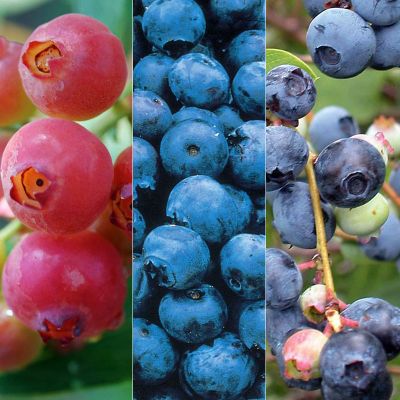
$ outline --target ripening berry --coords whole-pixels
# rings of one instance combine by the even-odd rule
[[[74,122],[57,119],[42,119],[29,123],[15,133],[4,151],[1,167],[1,177],[6,199],[13,212],[23,223],[31,228],[57,234],[73,233],[87,228],[104,210],[110,197],[113,175],[113,168],[111,158],[106,148],[96,136]]]
[[[21,44],[9,41],[0,35],[0,127],[8,126],[18,122],[23,122],[34,112],[34,107],[24,91],[18,71],[18,62],[22,46]]]
[[[17,317],[25,324],[40,333],[44,341],[54,340],[66,345],[77,337],[83,338],[99,335],[104,331],[117,328],[123,318],[123,306],[126,293],[125,277],[120,255],[112,245],[98,234],[86,231],[74,235],[62,236],[53,236],[46,233],[36,232],[24,236],[8,256],[3,275],[3,291],[6,302]]]
[[[127,65],[123,47],[121,41],[102,23],[88,16],[76,14],[68,14],[59,17],[37,28],[31,35],[23,46],[19,66],[19,70],[25,90],[32,101],[43,113],[55,117],[74,120],[84,120],[92,118],[110,108],[122,92],[127,79]]]
[[[114,165],[114,175],[112,195],[111,197],[112,209],[110,221],[125,232],[127,236],[131,236],[132,232],[132,179],[133,175],[132,170],[133,166],[132,153],[132,146],[125,149],[118,157]]]
[[[7,307],[5,304],[0,304],[0,372],[6,372],[21,369],[36,359],[42,349],[43,344],[38,333],[32,330],[20,322]]]

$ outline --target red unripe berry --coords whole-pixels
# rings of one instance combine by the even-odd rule
[[[31,35],[23,46],[19,68],[20,75],[26,92],[36,106],[44,113],[50,116],[74,120],[84,120],[92,118],[111,107],[123,91],[127,78],[127,64],[122,43],[103,23],[88,16],[77,14],[66,14],[38,27]]]
[[[45,341],[54,340],[67,344],[77,337],[84,338],[98,335],[104,331],[118,327],[123,318],[123,307],[126,294],[126,280],[120,255],[112,245],[96,233],[87,231],[72,235],[56,237],[42,232],[35,232],[24,236],[9,255],[3,274],[3,291],[6,302],[17,317],[26,325],[39,332]]]
[[[97,137],[75,122],[57,119],[42,119],[27,124],[14,134],[5,149],[1,165],[1,176],[5,197],[15,215],[25,224],[31,228],[57,234],[71,233],[83,230],[93,223],[106,207],[110,197],[113,177],[113,167],[111,158],[107,149]]]
[[[18,122],[24,122],[33,112],[35,108],[25,93],[18,71],[18,64],[22,45],[18,43],[8,41],[5,37],[0,36],[0,127],[11,125]]]
[[[112,211],[110,219],[113,224],[124,230],[127,235],[131,237],[132,229],[132,181],[133,175],[132,171],[133,167],[133,163],[132,146],[125,149],[118,157],[114,166],[114,171],[113,190],[111,202],[112,202]]]
[[[41,339],[37,332],[34,331],[22,324],[4,304],[0,304],[0,372],[6,372],[21,369],[36,359],[42,350],[43,344]]]

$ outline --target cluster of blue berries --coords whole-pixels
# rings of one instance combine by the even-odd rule
[[[326,107],[314,115],[306,133],[293,127],[313,109],[316,93],[313,81],[306,71],[291,65],[280,65],[267,74],[266,91],[268,122],[266,133],[266,198],[272,207],[273,224],[283,244],[304,249],[316,249],[317,243],[314,211],[309,185],[303,177],[307,161],[312,163],[320,196],[326,239],[331,240],[339,226],[344,233],[360,237],[363,250],[368,257],[380,260],[396,260],[400,255],[400,247],[395,232],[400,232],[400,222],[396,214],[389,211],[388,200],[379,193],[384,183],[389,150],[398,154],[397,140],[399,133],[394,123],[383,121],[388,133],[386,137],[374,126],[361,136],[357,122],[345,109],[335,106]],[[379,298],[364,298],[348,305],[337,299],[324,283],[323,278],[317,270],[312,287],[303,290],[302,269],[288,252],[280,248],[268,248],[266,256],[266,335],[270,350],[276,358],[282,378],[288,386],[310,391],[321,389],[324,400],[390,400],[393,389],[392,380],[385,363],[400,354],[400,309]],[[400,169],[394,169],[390,176],[391,186],[400,193]],[[336,309],[336,320],[330,320],[325,312]],[[319,263],[318,259],[310,263],[314,266]]]
[[[330,76],[337,78],[348,78],[358,75],[369,66],[375,69],[384,70],[400,66],[400,48],[397,43],[400,32],[400,0],[304,0],[304,4],[310,15],[314,18],[311,22],[307,34],[307,45],[314,62],[321,71]]]
[[[182,400],[186,399],[235,400],[265,400],[265,203],[264,185],[265,133],[265,0],[143,0],[135,3],[135,34],[133,115],[134,209],[133,324],[133,376],[134,400]]]

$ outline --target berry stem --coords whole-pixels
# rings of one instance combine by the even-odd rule
[[[10,222],[3,228],[0,231],[0,241],[4,241],[7,240],[20,230],[21,226],[22,228],[22,223],[17,219],[15,219]]]
[[[358,242],[358,240],[356,236],[348,234],[339,228],[337,227],[335,231],[335,236],[345,240],[354,242]]]
[[[388,182],[384,182],[383,185],[382,189],[388,196],[396,205],[396,206],[400,208],[400,197],[393,188]]]
[[[333,278],[330,264],[326,238],[325,228],[321,206],[319,190],[318,190],[314,168],[315,155],[311,153],[305,169],[309,185],[312,204],[315,220],[317,240],[317,248],[321,257],[321,261],[323,269],[324,280],[327,290],[331,292],[335,297],[335,291]]]

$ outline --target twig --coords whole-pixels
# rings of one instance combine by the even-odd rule
[[[388,182],[384,182],[382,189],[395,204],[396,206],[400,208],[400,197],[390,184]]]

